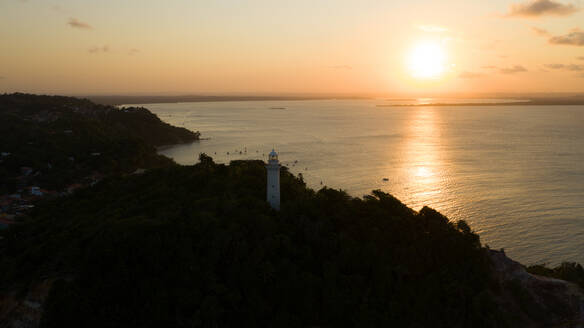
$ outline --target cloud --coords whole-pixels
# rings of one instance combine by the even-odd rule
[[[417,28],[425,32],[436,33],[440,33],[447,32],[448,30],[448,29],[443,27],[432,25],[421,25],[417,27]]]
[[[560,69],[564,68],[564,65],[562,64],[545,64],[544,66],[551,69]]]
[[[459,74],[459,78],[468,79],[470,79],[482,77],[485,75],[480,73],[470,72],[464,71]]]
[[[108,53],[110,50],[108,45],[105,45],[100,47],[98,46],[94,46],[88,49],[88,52],[92,54],[104,53]]]
[[[526,68],[520,65],[514,65],[513,67],[505,68],[500,68],[499,71],[500,73],[505,74],[512,74],[525,72],[529,71]]]
[[[567,65],[563,64],[546,64],[545,67],[550,69],[559,70],[571,71],[574,72],[584,71],[584,65],[570,64]]]
[[[554,44],[565,45],[584,46],[584,31],[577,30],[573,30],[573,31],[565,35],[551,37],[549,40],[549,43]]]
[[[128,50],[128,55],[135,55],[141,52],[139,51],[141,50],[134,48]]]
[[[575,59],[579,60],[584,60],[584,56],[580,56]]]
[[[89,24],[80,21],[75,18],[69,18],[69,20],[67,24],[73,28],[84,29],[92,29],[92,25],[91,27]]]
[[[531,27],[532,31],[536,33],[537,35],[542,36],[549,36],[549,32],[547,30],[535,27]]]
[[[584,71],[584,65],[569,64],[571,65],[565,65],[565,69],[569,71]]]
[[[534,17],[547,15],[564,16],[572,14],[578,11],[580,9],[575,6],[571,4],[564,4],[556,1],[550,0],[532,0],[526,3],[516,4],[511,5],[509,16],[530,17]]]

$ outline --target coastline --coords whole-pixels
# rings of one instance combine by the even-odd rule
[[[191,95],[185,96],[87,96],[81,97],[88,99],[97,104],[117,106],[132,104],[145,104],[168,103],[202,102],[216,102],[239,101],[291,101],[314,100],[347,99],[368,99],[368,97],[350,96],[234,96],[213,96]]]
[[[350,99],[363,100],[367,99],[374,100],[374,97],[360,96],[293,96],[239,96],[235,95],[217,96],[189,95],[181,96],[84,96],[95,103],[103,105],[120,106],[124,106],[130,104],[140,104],[185,103],[208,102],[227,102],[250,101],[295,101],[318,100],[328,100],[339,99],[346,100]],[[573,106],[580,106],[584,105],[584,96],[572,96],[568,97],[552,97],[548,98],[526,97],[518,101],[516,97],[512,98],[503,97],[501,100],[509,99],[511,101],[483,102],[473,102],[472,100],[477,98],[467,98],[469,102],[457,103],[445,102],[410,104],[377,104],[376,107],[423,107],[434,106],[438,107],[453,106],[478,106],[482,107],[489,106],[521,106],[525,105],[536,106],[552,105]],[[387,99],[391,101],[416,101],[417,98],[400,99]]]

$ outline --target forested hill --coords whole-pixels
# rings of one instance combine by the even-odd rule
[[[11,114],[23,119],[39,123],[51,123],[59,120],[62,126],[68,123],[72,124],[79,120],[91,121],[106,126],[110,126],[112,131],[123,134],[127,137],[131,137],[146,141],[149,144],[155,146],[175,144],[198,140],[200,134],[184,128],[176,127],[164,122],[145,108],[139,107],[130,107],[118,109],[117,107],[96,104],[86,99],[60,96],[46,96],[16,93],[0,95],[0,113],[4,115]]]
[[[144,108],[119,108],[94,104],[88,100],[58,96],[40,96],[25,94],[6,94],[0,96],[0,194],[15,192],[20,189],[35,186],[49,190],[60,190],[73,183],[79,183],[91,176],[130,173],[139,168],[159,167],[173,163],[170,159],[157,155],[154,146],[194,141],[199,139],[199,133],[169,125]]]
[[[351,198],[346,192],[324,188],[316,193],[283,168],[281,176],[282,208],[277,213],[265,202],[266,174],[262,161],[235,161],[228,165],[215,164],[209,156],[201,155],[201,162],[193,166],[169,166],[137,175],[112,177],[63,199],[40,204],[25,221],[2,233],[0,240],[0,310],[0,321],[11,322],[29,318],[31,326],[56,327],[272,327],[546,327],[572,320],[579,305],[578,300],[564,297],[537,299],[517,281],[500,279],[504,268],[496,271],[488,251],[480,245],[479,238],[464,221],[454,222],[427,206],[417,213],[390,195],[377,190],[363,198]],[[548,294],[556,295],[544,286],[537,285]]]

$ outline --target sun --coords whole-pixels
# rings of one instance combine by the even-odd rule
[[[414,46],[408,58],[408,67],[413,77],[420,79],[437,79],[444,73],[446,66],[445,62],[446,60],[446,54],[443,47],[440,42],[426,41],[425,42],[421,42]]]

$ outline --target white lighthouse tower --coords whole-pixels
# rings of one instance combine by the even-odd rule
[[[280,209],[280,166],[278,158],[278,154],[273,149],[269,154],[268,162],[266,166],[267,170],[267,200],[272,208],[278,210]]]

